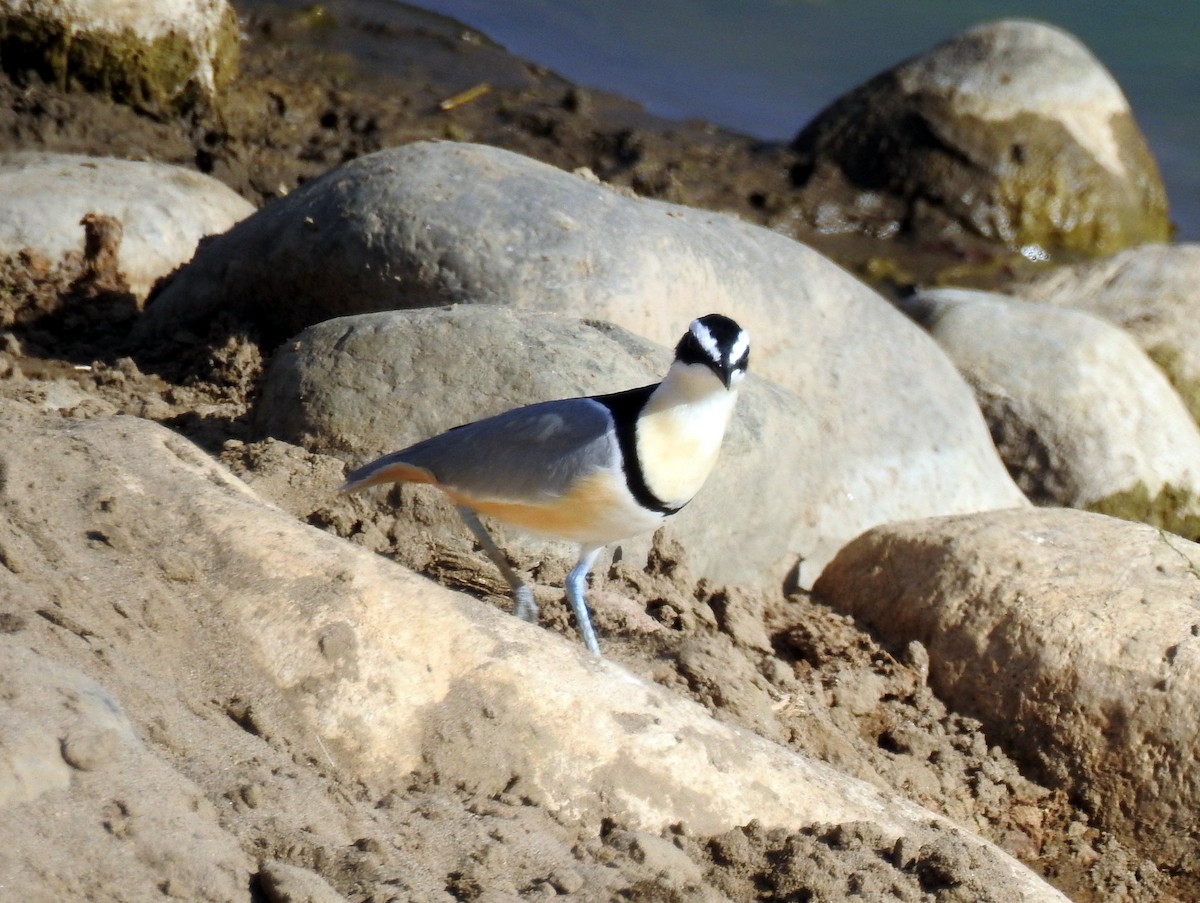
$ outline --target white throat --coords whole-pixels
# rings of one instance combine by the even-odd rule
[[[637,427],[637,452],[647,486],[658,499],[673,507],[683,505],[695,495],[716,463],[722,442],[737,396],[736,386],[728,390],[710,368],[701,364],[686,364],[676,361],[649,399],[640,416]]]

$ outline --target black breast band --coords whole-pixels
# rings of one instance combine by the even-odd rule
[[[593,397],[595,401],[607,407],[613,419],[617,439],[622,458],[627,487],[637,502],[644,508],[668,516],[677,513],[683,506],[673,507],[666,504],[651,492],[647,484],[637,452],[636,441],[636,427],[637,421],[650,396],[658,385],[654,384],[621,392]]]

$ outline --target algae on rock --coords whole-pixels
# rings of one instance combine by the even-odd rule
[[[1109,254],[1128,246],[1169,240],[1171,233],[1165,190],[1155,161],[1116,82],[1082,44],[1065,32],[1034,21],[1002,21],[971,29],[936,48],[875,77],[835,101],[797,134],[791,145],[802,159],[793,169],[793,180],[802,196],[810,197],[811,219],[820,227],[822,217],[870,234],[933,241],[969,234],[1030,254]]]
[[[1131,488],[1099,499],[1085,506],[1086,510],[1130,521],[1141,522],[1178,535],[1194,542],[1200,540],[1200,498],[1194,493],[1183,487],[1165,485],[1153,497],[1145,483],[1140,481]]]
[[[0,67],[12,76],[31,71],[64,90],[82,90],[107,94],[117,101],[157,114],[179,114],[215,103],[220,90],[236,76],[239,52],[239,29],[235,11],[227,3],[209,4],[182,13],[176,20],[171,9],[160,10],[161,21],[152,21],[142,9],[113,22],[98,9],[28,2],[0,10]]]

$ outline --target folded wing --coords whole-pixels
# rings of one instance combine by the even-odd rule
[[[536,404],[459,427],[383,457],[351,473],[342,489],[349,492],[386,482],[432,483],[467,498],[528,504],[543,503],[565,495],[580,478],[617,465],[619,460],[616,436],[608,408],[590,398],[577,398]]]

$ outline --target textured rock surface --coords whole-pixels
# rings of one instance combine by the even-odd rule
[[[826,200],[826,229],[861,228],[884,236],[901,230],[932,239],[963,229],[1011,245],[1105,253],[1145,241],[1166,240],[1170,234],[1165,193],[1158,170],[1118,85],[1094,56],[1071,35],[1048,25],[1024,20],[1006,20],[979,26],[872,79],[831,104],[798,134],[792,145],[808,159],[796,170],[802,186],[823,197],[841,181],[846,185],[846,199],[836,216]]]
[[[972,384],[1005,464],[1025,493],[1039,503],[1084,508],[1100,505],[1113,513],[1176,530],[1194,538],[1200,512],[1200,430],[1165,376],[1124,331],[1088,313],[1022,302],[1008,296],[960,290],[934,289],[917,294],[909,303],[910,311],[922,322]],[[1145,510],[1137,510],[1134,497],[1146,499]]]
[[[825,572],[815,590],[820,597],[860,619],[890,643],[922,642],[929,651],[930,684],[953,705],[982,719],[988,732],[1024,757],[1053,784],[1080,798],[1101,823],[1161,860],[1183,869],[1196,868],[1196,810],[1200,797],[1200,732],[1194,719],[1185,717],[1200,690],[1200,546],[1151,528],[1081,511],[1031,509],[888,525],[869,532],[842,551]]]
[[[121,227],[117,264],[134,295],[144,299],[154,282],[191,258],[201,237],[222,232],[255,210],[250,203],[216,180],[187,169],[161,164],[61,154],[16,153],[0,155],[0,194],[4,199],[5,215],[0,221],[0,253],[14,253],[26,247],[54,261],[68,253],[82,253],[85,245],[84,215],[97,214],[117,220]]]
[[[145,900],[156,886],[169,896],[214,903],[239,899],[248,885],[252,862],[220,827],[217,812],[198,787],[143,745],[117,700],[99,684],[55,659],[31,651],[18,639],[0,635],[0,805],[4,820],[0,850],[0,886],[8,900],[82,899]],[[86,574],[63,574],[64,580],[86,580]],[[71,852],[66,856],[47,854],[48,847]],[[12,580],[5,580],[5,591],[12,590]]]
[[[364,782],[342,767],[261,663],[258,648],[218,599],[228,547],[260,540],[234,531],[194,546],[192,498],[223,484],[216,468],[201,489],[175,474],[162,495],[142,478],[153,467],[125,434],[111,456],[124,467],[115,492],[74,427],[94,418],[152,418],[201,445],[300,521],[317,524],[500,608],[505,605],[501,580],[461,534],[444,542],[424,525],[422,499],[397,492],[379,509],[324,493],[338,483],[344,463],[277,440],[253,441],[245,423],[270,346],[238,332],[219,344],[181,334],[125,359],[130,310],[97,310],[70,288],[76,275],[9,259],[0,298],[0,323],[16,310],[64,313],[0,335],[0,398],[18,404],[0,415],[0,645],[23,645],[91,680],[119,704],[146,749],[200,789],[187,803],[202,824],[214,822],[250,863],[249,885],[224,897],[242,903],[317,891],[316,875],[348,900],[551,896],[704,901],[782,898],[1015,901],[1023,887],[979,866],[975,841],[951,827],[897,842],[869,822],[784,829],[753,823],[716,834],[695,834],[685,823],[657,834],[641,831],[604,805],[575,822],[549,811],[516,780],[498,794],[493,776],[473,787],[425,765],[390,786]],[[151,118],[92,94],[65,93],[36,79],[0,80],[5,107],[0,143],[210,165],[218,177],[254,199],[276,198],[350,156],[452,129],[568,167],[588,163],[607,179],[791,227],[795,211],[784,201],[790,157],[696,125],[641,122],[629,132],[605,116],[606,100],[517,60],[497,78],[494,45],[460,41],[460,31],[309,29],[312,18],[260,10],[243,22],[253,65],[225,97],[225,122],[213,132],[188,119]],[[1032,782],[975,719],[947,708],[927,685],[928,657],[920,643],[884,649],[851,619],[799,593],[716,586],[689,576],[685,551],[667,542],[646,569],[630,560],[596,572],[592,596],[606,656],[747,734],[755,733],[947,816],[1017,856],[1077,900],[1159,903],[1200,899],[1195,872],[1160,869],[1086,817],[1069,795]],[[62,801],[56,789],[5,809],[5,826],[25,832],[45,885],[18,892],[23,901],[195,899],[179,865],[205,846],[185,821],[154,821],[137,804],[143,790],[166,815],[177,811],[150,759],[138,759],[118,776],[68,765],[71,781],[95,780],[97,805]],[[301,32],[323,47],[332,38],[378,42],[423,71],[397,80],[357,82],[317,52],[304,52]],[[529,554],[515,562],[537,581],[543,627],[577,642],[554,563]],[[436,101],[484,70],[494,89],[486,99],[443,115]],[[307,611],[308,587],[265,579],[264,604]],[[871,367],[873,350],[813,364],[845,382]],[[351,663],[350,634],[338,627],[317,639],[324,661]],[[163,841],[157,854],[106,879],[149,834]],[[898,430],[920,403],[906,397],[880,435]],[[95,762],[103,743],[69,745],[75,763]],[[51,876],[86,873],[91,879],[75,893]],[[905,392],[904,370],[891,385],[881,373],[879,396]],[[425,77],[428,48],[440,44],[437,73]],[[184,462],[201,460],[181,442],[167,444]],[[53,700],[29,694],[36,715],[54,709]],[[308,548],[297,542],[287,551],[302,563]],[[0,857],[14,846],[0,828]],[[3,684],[0,709],[13,699]]]
[[[60,547],[58,576],[67,586],[89,582],[95,615],[175,581],[180,588],[129,613],[212,623],[210,646],[158,661],[170,669],[186,663],[184,682],[236,681],[256,695],[225,697],[223,725],[235,720],[247,735],[234,745],[272,757],[262,741],[288,733],[295,743],[317,743],[324,762],[347,771],[371,794],[402,786],[415,769],[432,769],[449,785],[493,800],[512,792],[569,820],[598,824],[603,812],[626,820],[632,830],[657,831],[681,821],[701,832],[720,831],[755,818],[768,827],[870,821],[887,837],[909,837],[917,846],[953,832],[978,874],[1007,889],[1005,899],[1064,900],[994,847],[958,832],[930,812],[711,718],[701,708],[500,612],[436,586],[378,557],[302,524],[258,500],[245,486],[173,433],[135,418],[100,418],[71,425],[29,415],[6,403],[6,417],[22,424],[22,444],[4,449],[8,523],[37,526],[37,543],[5,530],[9,561],[22,558],[27,574],[47,547]],[[138,698],[154,687],[161,696],[143,716],[157,742],[179,749],[193,742],[208,709],[193,702],[197,722],[155,726],[153,707],[165,714],[175,704],[156,671],[119,674],[86,653],[81,660]],[[197,660],[231,641],[244,653],[219,674],[196,669]],[[86,624],[62,614],[67,639],[86,640]],[[234,790],[241,806],[259,807],[264,791]],[[146,583],[131,578],[139,562],[158,560]],[[199,899],[214,897],[199,883],[175,895]],[[178,839],[180,825],[155,831],[154,840]],[[311,822],[306,832],[338,831],[335,823]],[[70,543],[90,523],[91,546]],[[197,749],[200,760],[238,753]],[[10,586],[22,579],[9,568],[0,574]],[[296,734],[295,718],[313,732]],[[223,899],[247,899],[229,889]],[[88,611],[67,598],[71,611]],[[48,509],[64,513],[46,521]]]
[[[8,0],[0,6],[0,41],[4,46],[4,67],[33,69],[56,84],[108,93],[118,100],[153,111],[184,111],[202,103],[212,103],[221,87],[236,73],[239,37],[236,13],[226,0],[156,0],[152,3],[133,3],[120,0]]]
[[[1060,267],[1031,282],[1014,287],[1010,290],[1029,300],[1087,311],[1119,325],[1133,336],[1152,359],[1165,371],[1196,420],[1200,421],[1200,305],[1200,244],[1147,245],[1122,251],[1112,257],[1074,267]]]
[[[698,496],[666,529],[684,542],[696,572],[722,582],[779,583],[799,564],[799,581],[807,586],[841,545],[874,524],[904,518],[1026,504],[1005,473],[985,435],[976,443],[964,444],[952,422],[979,417],[974,405],[905,404],[891,394],[877,396],[860,386],[842,384],[836,400],[794,395],[752,375],[743,388],[719,464]],[[621,390],[660,380],[673,353],[615,327],[545,314],[465,304],[451,309],[387,312],[333,320],[317,325],[280,350],[270,367],[258,409],[258,423],[266,433],[359,463],[458,425],[536,401]],[[897,407],[908,407],[905,434],[880,434],[878,423],[895,417]],[[914,374],[909,384],[934,381],[911,360],[893,364]],[[649,539],[622,544],[628,553],[645,556]],[[449,505],[445,506],[448,530],[463,531]],[[686,319],[675,326],[677,337],[688,327]],[[942,372],[942,361],[934,360],[933,373]]]

